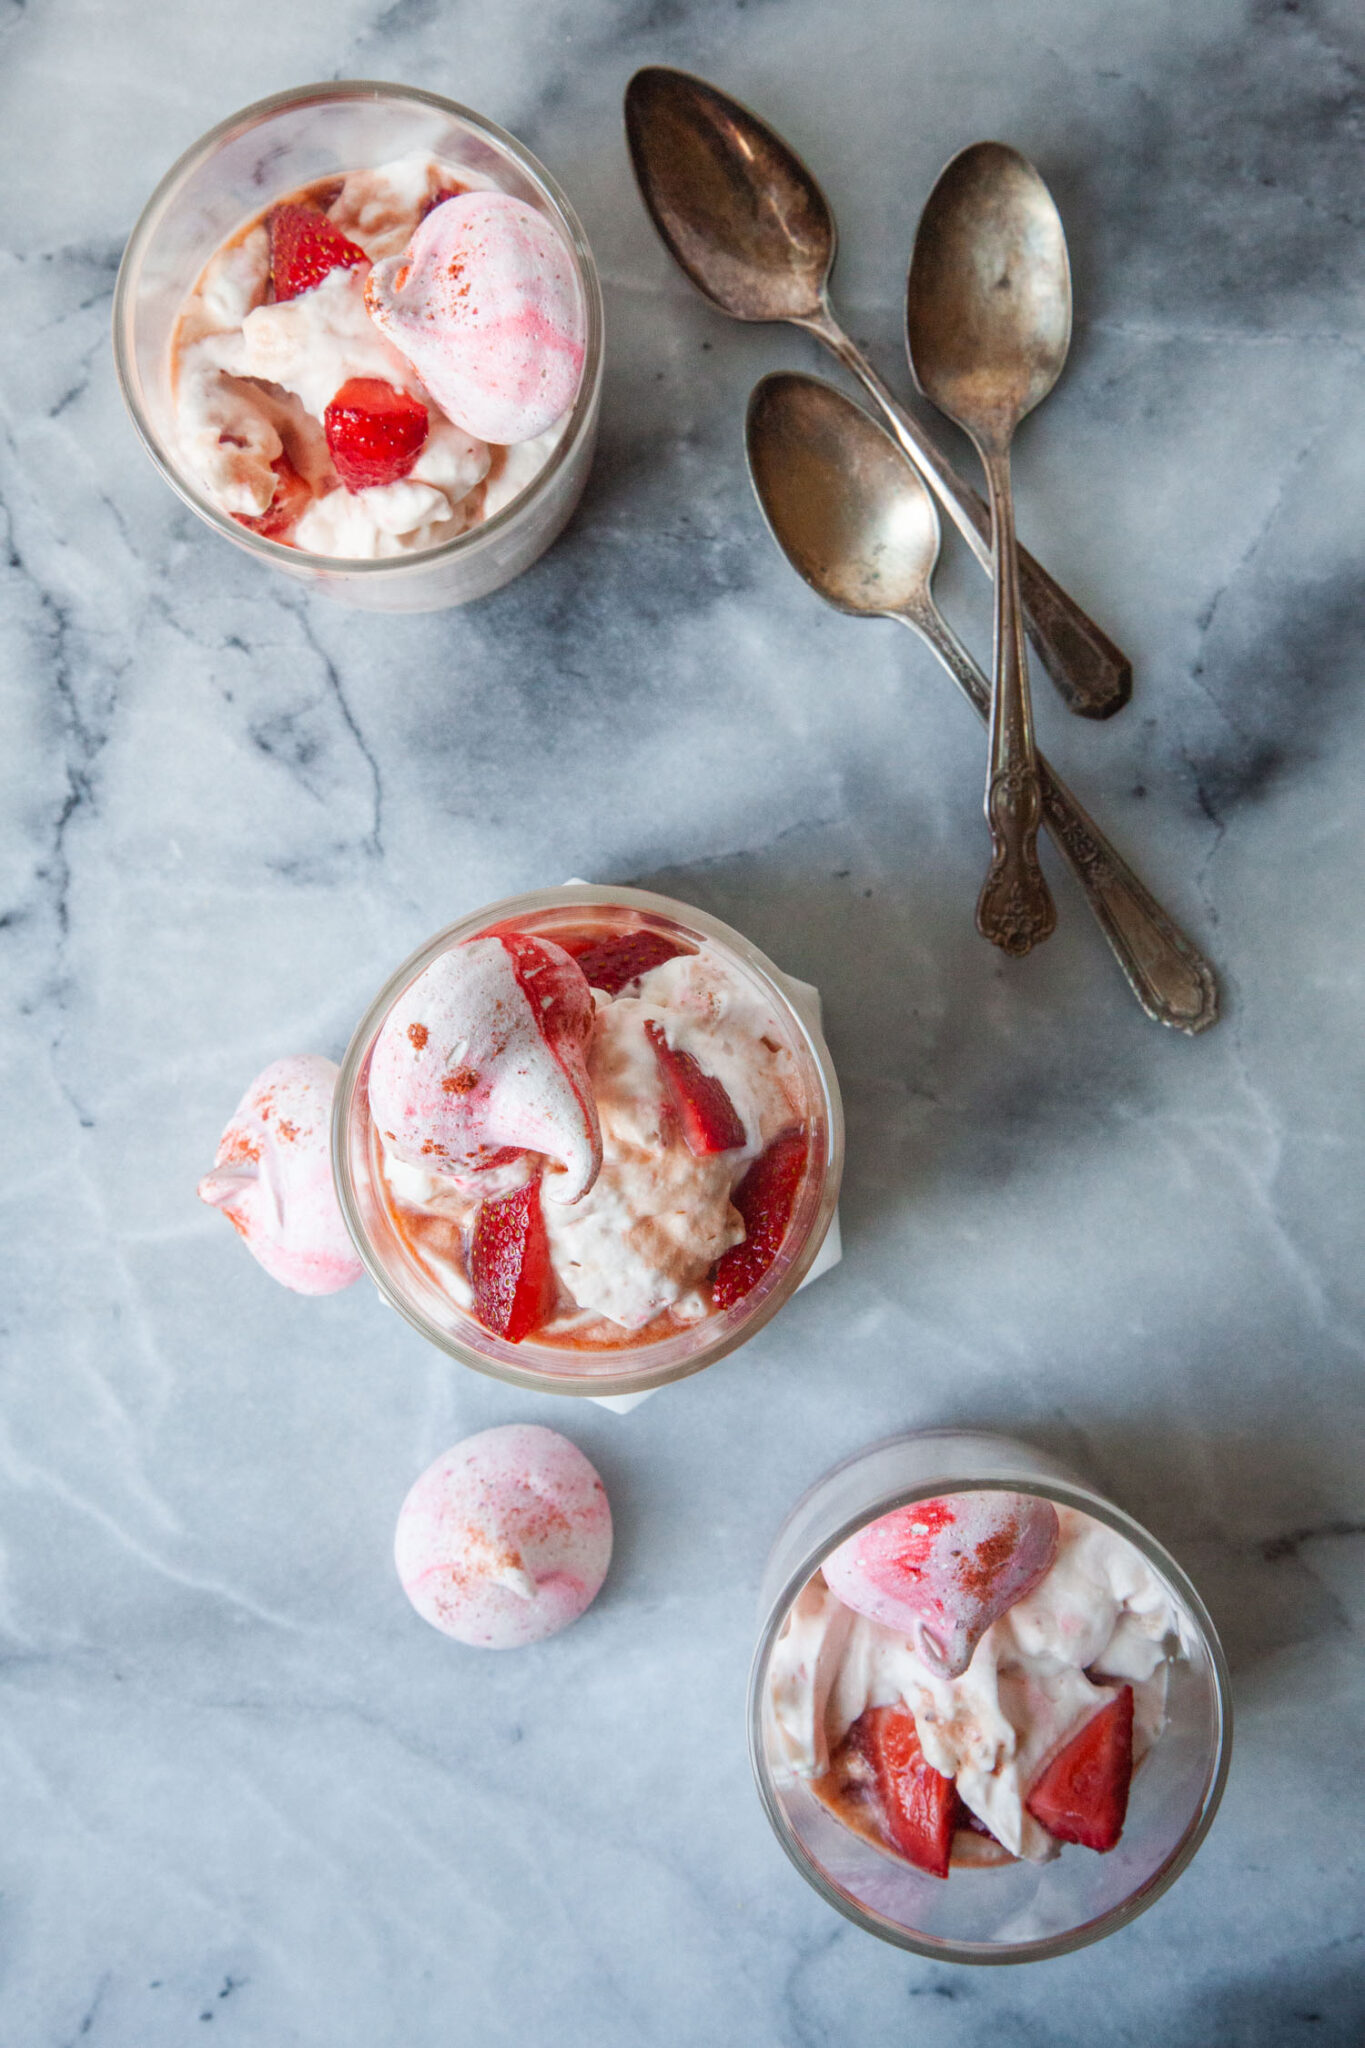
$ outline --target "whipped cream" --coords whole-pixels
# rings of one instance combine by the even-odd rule
[[[567,425],[567,417],[545,433],[515,446],[490,449],[491,463],[485,483],[482,504],[482,519],[488,521],[514,501],[545,468],[564,435]]]
[[[366,310],[363,274],[356,268],[337,267],[298,297],[254,307],[241,326],[241,363],[245,375],[280,386],[298,397],[305,410],[320,420],[333,396],[350,377],[374,378],[420,395],[420,385],[402,356],[379,333]]]
[[[182,454],[193,473],[223,509],[235,515],[257,516],[269,506],[277,483],[271,464],[284,452],[280,426],[288,415],[276,395],[247,385],[242,334],[245,319],[265,299],[269,268],[269,236],[260,225],[213,257],[181,314],[176,333],[174,363],[177,428]]]
[[[1045,1762],[1113,1695],[1095,1680],[1133,1685],[1135,1763],[1153,1747],[1163,1731],[1169,1666],[1194,1647],[1185,1613],[1132,1544],[1082,1512],[1059,1506],[1060,1540],[1055,1561],[1040,1583],[987,1629],[961,1677],[941,1679],[922,1662],[907,1637],[845,1607],[817,1571],[794,1603],[771,1656],[767,1704],[770,1747],[779,1780],[823,1777],[832,1751],[869,1707],[903,1706],[912,1713],[925,1759],[935,1769],[953,1779],[965,1804],[1012,1855],[1045,1862],[1060,1846],[1027,1812],[1024,1800]]]
[[[467,530],[491,513],[487,495],[478,488],[488,473],[492,451],[444,419],[433,415],[427,441],[409,474],[393,484],[369,487],[358,492],[335,488],[316,498],[293,526],[294,544],[317,554],[376,559],[438,544]]]
[[[308,552],[333,558],[380,559],[442,544],[499,512],[536,480],[564,435],[573,393],[561,417],[534,437],[507,448],[479,438],[445,416],[408,358],[383,335],[366,307],[366,268],[339,267],[292,299],[269,303],[270,236],[262,221],[215,253],[181,310],[171,350],[177,439],[187,469],[224,512],[247,521],[265,515],[275,498],[283,456],[308,486],[313,497],[282,537]],[[338,389],[354,378],[376,378],[427,403],[432,426],[414,468],[394,483],[351,492],[337,480],[322,419]],[[374,262],[401,256],[433,203],[452,190],[480,188],[487,182],[462,168],[457,175],[422,151],[375,169],[351,173],[326,209],[331,222]]]
[[[457,176],[424,151],[415,151],[379,167],[350,173],[328,210],[331,219],[347,238],[364,248],[373,262],[400,253],[408,246],[416,224],[443,194],[450,192]],[[459,167],[457,185],[466,189],[483,189],[491,182],[466,166]]]
[[[721,1253],[743,1240],[744,1226],[729,1197],[750,1162],[800,1114],[794,1062],[769,1008],[740,984],[709,948],[668,961],[641,978],[638,995],[607,999],[601,996],[588,1065],[602,1132],[603,1164],[595,1185],[577,1206],[545,1215],[555,1269],[577,1305],[633,1331],[669,1309],[680,1323],[701,1320],[710,1305],[701,1287]],[[670,1046],[693,1056],[704,1071],[721,1081],[745,1128],[744,1148],[698,1159],[660,1129],[663,1100],[656,1056],[643,1027],[649,1018],[663,1023]]]
[[[763,998],[703,944],[695,954],[678,956],[651,970],[615,999],[595,989],[596,1018],[587,1050],[587,1072],[601,1136],[601,1165],[591,1185],[572,1202],[547,1200],[542,1207],[562,1308],[536,1335],[539,1341],[568,1341],[604,1321],[622,1333],[640,1331],[665,1313],[676,1327],[700,1321],[711,1309],[707,1280],[718,1258],[746,1234],[731,1197],[749,1165],[780,1133],[805,1118],[801,1082],[785,1029]],[[457,1302],[467,1308],[473,1299],[460,1248],[483,1197],[493,1198],[523,1183],[532,1165],[523,1158],[479,1175],[477,1187],[435,1170],[383,1136],[385,1177],[393,1200],[422,1226],[413,1232],[423,1261]],[[744,1146],[699,1158],[663,1126],[664,1089],[645,1023],[661,1023],[671,1048],[690,1054],[723,1085],[744,1127]]]

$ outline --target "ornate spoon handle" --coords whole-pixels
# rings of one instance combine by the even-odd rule
[[[1132,691],[1132,667],[1126,656],[1022,547],[1018,552],[1021,597],[1030,639],[1062,699],[1073,713],[1097,719],[1110,717],[1129,701]],[[949,463],[918,422],[907,411],[828,311],[820,321],[797,321],[829,348],[874,399],[914,467],[933,492],[984,569],[990,572],[992,562],[992,522],[988,503]]]
[[[994,674],[990,719],[990,756],[985,808],[992,841],[992,860],[977,903],[976,923],[982,935],[1014,957],[1022,957],[1056,930],[1056,910],[1037,858],[1037,834],[1042,814],[1042,796],[1035,746],[1021,613],[1008,446],[981,447],[989,484],[994,530],[995,637]]]
[[[1086,900],[1140,1005],[1151,1019],[1193,1036],[1213,1025],[1218,1018],[1218,992],[1215,971],[1114,848],[1042,755],[1038,757],[1044,824],[1086,896]],[[986,677],[935,607],[930,604],[921,610],[894,614],[926,641],[983,720],[989,719],[990,691]]]
[[[1063,782],[1040,756],[1044,815],[1051,837],[1086,894],[1092,910],[1141,1005],[1150,1017],[1191,1034],[1204,1030],[1218,1020],[1218,991],[1213,969],[1100,832]]]

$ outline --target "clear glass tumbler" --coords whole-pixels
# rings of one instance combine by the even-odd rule
[[[765,1570],[760,1598],[760,1630],[749,1693],[750,1754],[762,1803],[780,1843],[799,1871],[827,1901],[865,1931],[929,1958],[965,1963],[1013,1963],[1064,1954],[1112,1933],[1153,1904],[1189,1863],[1212,1823],[1224,1788],[1232,1746],[1230,1684],[1225,1660],[1209,1615],[1181,1568],[1143,1528],[1058,1461],[1026,1445],[989,1434],[933,1430],[899,1435],[860,1452],[826,1474],[792,1510],[777,1539]],[[937,1496],[998,1489],[1031,1494],[1080,1510],[1128,1540],[1164,1585],[1188,1624],[1189,1657],[1170,1666],[1167,1727],[1134,1775],[1127,1818],[1118,1846],[1103,1855],[1073,1847],[1044,1865],[1020,1861],[993,1868],[955,1868],[944,1882],[880,1850],[838,1821],[804,1781],[785,1771],[767,1705],[771,1654],[795,1598],[832,1551],[859,1528],[896,1509]]]
[[[430,1341],[474,1369],[534,1391],[593,1396],[639,1393],[699,1371],[740,1346],[775,1315],[811,1269],[834,1216],[843,1162],[844,1128],[837,1078],[817,1021],[787,977],[736,931],[701,911],[647,891],[570,884],[497,902],[437,934],[401,966],[379,992],[354,1033],[337,1081],[333,1117],[333,1165],[342,1211],[361,1257],[384,1298]],[[615,921],[714,949],[727,968],[766,1000],[794,1056],[806,1103],[810,1161],[782,1247],[756,1286],[740,1302],[674,1334],[594,1352],[527,1339],[514,1345],[490,1333],[419,1263],[397,1229],[381,1184],[382,1146],[368,1107],[368,1069],[375,1041],[396,999],[434,960],[455,945],[508,923],[552,939],[556,931]]]
[[[529,567],[562,530],[583,491],[596,440],[603,358],[602,296],[597,270],[580,222],[552,176],[513,137],[467,108],[414,88],[363,80],[305,86],[258,102],[220,123],[181,157],[153,193],[127,244],[116,285],[113,320],[116,369],[129,413],[155,465],[177,494],[219,535],[263,563],[353,607],[390,612],[435,611],[489,594]],[[573,254],[586,313],[587,344],[580,390],[562,436],[540,473],[494,517],[435,547],[374,561],[313,555],[249,531],[207,497],[179,456],[171,391],[171,342],[181,305],[215,250],[274,201],[317,180],[383,164],[420,149],[481,185],[493,185],[539,208],[557,224]]]

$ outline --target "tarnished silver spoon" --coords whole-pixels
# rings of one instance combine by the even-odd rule
[[[1050,392],[1066,360],[1071,332],[1070,271],[1062,223],[1045,184],[1031,164],[1009,146],[985,141],[960,152],[941,173],[920,217],[907,284],[906,334],[912,369],[923,393],[971,436],[986,471],[993,524],[995,604],[994,678],[985,810],[992,838],[992,861],[977,905],[977,929],[1010,954],[1023,955],[1055,929],[1055,909],[1035,853],[1041,806],[1020,595],[1010,468],[1010,445],[1019,422]]]
[[[990,688],[987,679],[938,611],[930,590],[941,539],[933,503],[897,444],[857,404],[818,378],[779,372],[764,378],[751,395],[746,426],[749,465],[761,508],[777,543],[809,586],[831,606],[857,617],[892,617],[921,635],[984,721],[989,716]],[[1193,1035],[1218,1019],[1215,972],[1106,839],[1078,802],[1040,755],[1044,822],[1084,895],[1139,1003],[1152,1019]]]
[[[829,300],[829,280],[836,253],[836,226],[820,185],[787,143],[740,103],[689,73],[649,66],[633,76],[625,94],[625,128],[637,182],[659,235],[690,281],[721,311],[749,322],[787,321],[817,336],[862,384],[984,568],[991,569],[992,531],[990,509],[977,491],[956,473],[919,423],[907,413],[837,320]],[[1109,717],[1130,699],[1133,673],[1125,655],[1025,551],[1019,551],[1022,600],[1034,646],[1069,709],[1093,718]]]

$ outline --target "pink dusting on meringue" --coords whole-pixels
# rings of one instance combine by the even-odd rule
[[[302,1055],[273,1061],[250,1086],[221,1137],[214,1168],[197,1184],[200,1199],[222,1210],[271,1278],[306,1296],[337,1292],[359,1279],[363,1270],[341,1216],[331,1168],[330,1131],[332,1100],[338,1068],[322,1056]]]
[[[584,309],[571,251],[549,218],[520,200],[499,192],[468,191],[440,203],[420,222],[404,255],[376,262],[366,283],[366,302],[375,324],[414,367],[430,395],[456,425],[485,442],[511,446],[544,433],[573,405],[585,355]]]
[[[1059,1521],[1052,1505],[1031,1495],[982,1491],[919,1502],[886,1515],[854,1534],[827,1559],[822,1570],[829,1587],[845,1605],[909,1638],[924,1664],[939,1676],[954,1678],[965,1672],[980,1638],[997,1618],[1033,1589],[1052,1565],[1059,1541]]]
[[[410,1164],[461,1180],[504,1164],[518,1152],[538,1152],[558,1164],[545,1178],[543,1192],[552,1202],[575,1203],[592,1187],[602,1163],[602,1142],[586,1060],[596,1015],[592,993],[575,960],[550,941],[514,933],[468,940],[439,957],[397,1000],[377,1037],[369,1066],[370,1112],[390,1152]]]
[[[483,1431],[461,1442],[435,1461],[410,1490],[400,1513],[395,1538],[395,1560],[402,1585],[417,1612],[433,1626],[471,1646],[500,1649],[523,1646],[552,1635],[578,1619],[594,1599],[606,1575],[612,1548],[612,1522],[606,1493],[592,1464],[569,1440],[543,1425],[511,1425]]]

